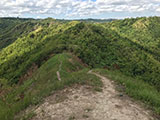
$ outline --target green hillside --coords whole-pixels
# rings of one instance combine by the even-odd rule
[[[110,29],[106,29],[101,27],[98,25],[86,25],[82,23],[81,23],[76,26],[64,32],[67,32],[63,35],[65,36],[61,35],[61,40],[65,42],[66,42],[68,38],[70,41],[69,43],[66,43],[66,46],[70,46],[72,51],[85,62],[85,63],[94,68],[100,67],[101,68],[107,67],[109,69],[118,69],[126,75],[128,76],[137,77],[151,84],[156,86],[159,90],[160,82],[160,77],[159,79],[160,71],[160,62],[155,59],[154,58],[154,57],[144,50],[140,48],[139,47],[139,46],[128,39],[121,36],[115,32]],[[82,29],[79,31],[77,30]]]
[[[0,104],[0,120],[13,120],[16,114],[30,105],[35,105],[42,101],[44,97],[48,96],[51,92],[58,90],[60,90],[67,86],[70,86],[74,84],[88,85],[93,86],[93,89],[98,90],[99,90],[102,85],[101,81],[96,77],[94,75],[88,74],[87,73],[89,69],[85,68],[83,64],[76,57],[72,55],[67,53],[62,53],[64,54],[58,54],[52,57],[48,60],[38,69],[36,71],[32,76],[28,77],[28,81],[23,81],[23,84],[17,86],[13,86],[11,87],[6,84],[3,85],[2,90]],[[60,82],[57,78],[56,72],[59,71],[61,79],[61,81]],[[4,79],[2,83],[5,83]]]
[[[30,19],[26,19],[10,18],[1,18],[0,21],[0,49],[4,48],[12,43],[18,38],[22,36],[27,34],[35,29],[37,22],[33,21],[35,20]]]
[[[151,17],[149,18],[143,17],[141,18],[134,18],[130,19],[120,20],[115,21],[108,24],[105,24],[105,27],[109,28],[108,27],[117,32],[122,36],[123,36],[133,41],[133,42],[138,44],[140,48],[144,50],[154,56],[154,58],[160,61],[160,33],[159,35],[160,29],[160,18],[158,17]]]
[[[50,54],[55,53],[59,51],[58,49],[60,49],[61,52],[61,48],[57,48],[62,46],[57,44],[57,40],[54,38],[66,29],[71,26],[77,23],[75,22],[68,23],[64,23],[60,24],[59,22],[54,21],[50,23],[46,20],[44,25],[42,26],[37,27],[37,29],[36,30],[21,38],[18,38],[14,43],[0,51],[0,66],[1,64],[0,74],[1,78],[5,78],[6,79],[10,82],[15,83],[17,83],[18,78],[22,75],[25,74],[26,70],[34,63],[38,64],[36,65],[42,65],[40,64],[44,61],[42,60],[47,58]]]
[[[6,103],[2,99],[0,102],[1,106],[0,110],[4,108],[6,109],[0,114],[0,118],[4,118],[5,115],[10,118],[5,119],[12,119],[14,115],[31,104],[34,104],[33,95],[38,99],[35,103],[38,103],[40,96],[45,97],[54,90],[58,89],[62,89],[65,85],[69,85],[74,83],[87,84],[100,87],[102,84],[95,76],[87,75],[88,69],[97,69],[105,75],[114,75],[118,77],[123,76],[124,80],[118,79],[115,77],[110,77],[120,82],[122,84],[127,82],[125,87],[131,91],[125,92],[136,99],[141,100],[145,103],[149,103],[149,106],[154,107],[154,111],[158,114],[160,113],[158,102],[160,98],[158,95],[160,88],[160,37],[159,33],[160,29],[160,17],[152,17],[150,18],[140,18],[119,20],[115,20],[111,22],[103,23],[57,20],[50,18],[42,20],[35,20],[29,19],[25,20],[21,19],[0,19],[2,21],[8,26],[3,30],[7,32],[0,32],[0,56],[0,92],[0,98],[2,93],[2,97]],[[56,72],[59,68],[59,63],[62,63],[62,68],[60,73],[62,74],[62,81],[61,82],[57,80]],[[146,91],[141,94],[132,87],[140,87],[140,82]],[[18,98],[13,98],[23,93],[24,97],[22,101],[15,102]],[[34,84],[35,93],[31,94],[30,87]],[[11,110],[5,105],[11,104]],[[148,93],[149,90],[156,93],[154,97],[152,92]],[[0,29],[4,29],[0,23]],[[146,86],[150,86],[149,87],[147,92]],[[41,87],[42,85],[50,87],[45,87]],[[11,92],[14,88],[16,91]],[[72,58],[72,62],[68,61]],[[145,95],[148,97],[143,97]],[[131,85],[132,83],[136,84]]]

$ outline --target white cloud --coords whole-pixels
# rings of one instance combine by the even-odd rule
[[[145,11],[151,12],[155,12],[159,13],[160,11],[160,0],[111,0],[96,0],[95,2],[91,0],[85,0],[87,1],[81,0],[1,0],[0,3],[0,16],[17,16],[27,14],[34,14],[38,16],[41,14],[56,16],[62,15],[65,17],[73,17],[86,16],[93,15],[106,14],[109,12],[147,12]]]

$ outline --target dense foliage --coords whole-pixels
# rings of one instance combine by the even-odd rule
[[[129,39],[125,37],[123,37],[118,34],[110,29],[106,29],[98,25],[92,25],[88,24],[80,23],[66,31],[64,35],[62,35],[59,39],[65,43],[66,43],[66,46],[69,46],[69,49],[79,56],[83,61],[92,67],[96,68],[99,67],[105,67],[109,69],[118,69],[128,76],[136,77],[140,78],[149,83],[156,86],[159,90],[160,88],[160,64],[152,55],[141,48],[140,49],[139,45],[133,42]]]
[[[152,17],[148,18],[145,17],[141,18],[134,18],[130,19],[120,20],[115,21],[108,24],[105,24],[105,27],[110,28],[115,31],[119,33],[120,35],[130,39],[131,40],[139,45],[139,49],[140,48],[151,54],[156,59],[159,61],[160,61],[160,27],[160,18],[158,17]]]
[[[43,60],[48,55],[51,50],[56,48],[57,44],[55,44],[56,41],[51,37],[66,29],[71,26],[73,25],[69,23],[67,23],[59,25],[61,23],[57,22],[54,22],[54,21],[50,23],[48,22],[49,20],[44,21],[46,22],[42,21],[41,20],[41,24],[43,24],[43,26],[39,26],[36,30],[21,38],[19,38],[12,44],[6,48],[3,49],[0,53],[0,66],[1,64],[0,74],[1,78],[4,78],[9,80],[9,82],[15,83],[19,82],[17,81],[20,76],[25,73],[26,70],[35,62],[39,65],[42,59]]]
[[[152,86],[155,91],[160,89],[160,24],[160,17],[155,17],[147,18],[143,17],[145,18],[141,18],[118,20],[113,20],[115,21],[105,23],[73,21],[57,20],[50,18],[42,20],[22,19],[0,19],[0,49],[3,48],[0,52],[0,86],[8,85],[11,86],[16,86],[31,67],[34,65],[38,66],[38,68],[45,64],[47,60],[51,58],[51,56],[55,55],[59,53],[68,52],[75,54],[77,56],[86,64],[91,68],[103,68],[114,71],[118,71],[122,74],[130,78],[142,81],[142,83]],[[147,99],[143,99],[144,101]]]
[[[11,83],[17,82],[19,77],[34,63],[40,65],[43,60],[52,53],[62,52],[66,50],[73,52],[79,57],[87,64],[92,67],[100,67],[113,68],[118,69],[127,75],[140,78],[154,85],[159,89],[160,83],[159,77],[160,73],[160,66],[158,54],[159,47],[157,46],[159,39],[157,33],[151,34],[146,34],[155,29],[159,26],[151,28],[145,29],[141,29],[133,28],[138,24],[142,24],[143,28],[145,23],[153,23],[153,27],[156,22],[153,22],[154,19],[158,22],[159,18],[146,18],[129,19],[114,21],[110,23],[106,24],[93,24],[81,22],[71,21],[73,22],[60,22],[49,18],[49,19],[38,21],[40,24],[34,31],[25,36],[19,38],[12,44],[0,52],[0,66],[1,64],[0,73],[0,77],[6,79],[13,82]],[[134,35],[135,39],[132,39],[132,35]],[[132,24],[133,29],[129,28]],[[144,34],[135,34],[140,32]],[[156,40],[152,40],[153,36]],[[140,28],[140,25],[136,26]],[[145,36],[142,40],[142,36]],[[132,32],[127,32],[127,30],[130,31]],[[134,40],[137,38],[137,41]],[[143,21],[145,22],[138,22]],[[150,53],[153,52],[153,54]]]
[[[36,28],[37,22],[35,22],[35,20],[30,19],[26,19],[10,18],[4,18],[0,19],[0,49],[4,48],[11,44],[12,43],[18,38],[27,34],[32,31]]]

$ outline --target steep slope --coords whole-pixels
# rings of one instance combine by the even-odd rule
[[[4,32],[5,33],[14,27],[18,24],[23,23],[21,22],[26,20],[26,21],[29,19],[25,19],[11,18],[0,18],[0,34],[1,36]]]
[[[123,36],[131,40],[139,45],[139,49],[140,48],[144,50],[152,55],[159,61],[160,61],[160,36],[159,31],[160,33],[160,17],[153,17],[145,18],[147,17],[144,17],[140,18],[135,18],[122,20],[118,20],[104,25],[108,28],[108,27],[117,32],[122,36]]]
[[[44,97],[45,97],[57,90],[60,90],[68,86],[75,84],[79,85],[80,84],[84,85],[82,84],[93,86],[93,89],[101,89],[98,87],[102,87],[102,83],[96,76],[87,74],[88,70],[80,61],[79,59],[72,55],[67,53],[62,53],[64,54],[58,54],[54,56],[53,56],[48,60],[39,68],[33,71],[34,73],[28,77],[28,80],[22,81],[21,85],[13,86],[11,87],[6,84],[3,84],[3,86],[1,89],[0,98],[1,96],[0,103],[0,119],[3,120],[13,120],[16,114],[30,105],[35,105],[42,101]],[[57,72],[59,72],[61,80],[58,79]]]
[[[76,22],[64,23],[60,23],[56,21],[48,21],[46,20],[41,22],[45,24],[42,26],[37,27],[37,29],[26,36],[21,37],[23,38],[18,38],[14,43],[0,51],[0,66],[1,64],[0,73],[0,78],[8,79],[9,84],[10,83],[14,83],[18,82],[18,78],[26,72],[33,63],[36,63],[38,66],[44,61],[42,60],[47,58],[51,53],[55,53],[58,52],[58,48],[59,46],[57,43],[56,35],[58,36],[60,32],[62,32],[69,27],[73,26],[77,23]],[[60,49],[62,52],[61,48]]]
[[[115,32],[110,29],[106,29],[100,26],[99,25],[99,24],[95,25],[80,23],[66,31],[65,30],[65,34],[61,35],[59,39],[61,40],[64,45],[65,43],[67,47],[68,45],[71,52],[72,51],[86,63],[92,67],[104,67],[110,69],[117,69],[124,73],[126,75],[131,76],[136,78],[137,77],[155,86],[159,89],[160,83],[160,62],[155,59],[154,58],[154,57],[144,50],[139,48],[139,46],[128,39],[121,36]]]
[[[23,36],[23,34],[25,35],[33,30],[36,24],[36,21],[31,19],[20,19],[16,18],[18,19],[14,18],[0,18],[0,51],[1,49],[6,47],[12,43],[19,37]]]
[[[59,21],[50,18],[42,20],[37,20],[35,23],[36,27],[31,32],[29,27],[27,34],[17,34],[18,39],[11,44],[0,51],[0,84],[3,95],[1,100],[2,106],[1,111],[4,107],[6,109],[1,112],[2,119],[7,113],[8,119],[12,119],[14,115],[22,109],[26,108],[28,105],[34,103],[33,96],[37,96],[41,95],[45,97],[46,90],[48,94],[54,89],[63,88],[63,85],[68,85],[79,82],[83,84],[100,85],[100,83],[97,78],[93,78],[94,80],[88,83],[86,79],[90,80],[93,76],[88,76],[86,72],[89,71],[81,68],[72,74],[72,69],[67,69],[74,65],[71,64],[65,65],[65,72],[61,72],[61,65],[64,67],[58,56],[65,62],[69,58],[62,54],[62,56],[57,54],[68,52],[74,54],[83,61],[83,63],[87,64],[89,68],[104,68],[110,71],[118,71],[122,75],[126,76],[126,80],[131,77],[130,81],[136,80],[146,84],[146,86],[151,86],[149,89],[153,88],[157,93],[160,89],[160,68],[159,53],[157,45],[159,40],[159,35],[153,31],[159,29],[158,22],[159,18],[145,18],[129,19],[114,21],[110,23],[90,23],[74,21]],[[139,97],[143,98],[143,102],[150,102],[152,107],[152,103],[158,106],[159,97],[152,96],[147,90],[148,95],[144,98],[142,93]],[[32,97],[31,88],[28,95],[26,92],[24,100],[24,91],[27,91],[29,86],[37,86],[38,82],[35,81],[41,81],[39,86]],[[58,83],[64,80],[66,80],[62,86]],[[131,96],[135,94],[136,90],[132,90]],[[21,99],[21,96],[23,100],[17,103],[14,101]],[[31,22],[27,22],[31,28],[33,27]],[[74,72],[80,66],[73,67]],[[51,86],[51,88],[43,87],[48,85],[48,82]],[[153,22],[156,27],[151,29]],[[38,69],[34,74],[38,74],[38,76],[34,76],[33,72]],[[72,79],[72,75],[79,78]],[[151,25],[148,28],[148,21]],[[158,114],[160,110],[156,108]],[[71,60],[70,63],[77,60]],[[145,36],[143,39],[142,32]],[[52,59],[53,55],[57,56]],[[13,89],[17,89],[12,93]],[[151,38],[157,39],[155,41]],[[34,77],[30,79],[31,75]],[[17,96],[18,94],[18,98],[13,98]],[[157,23],[153,21],[157,20]],[[83,70],[80,73],[79,70]],[[11,111],[9,110],[11,105]]]
[[[133,77],[137,77],[155,86],[159,89],[160,83],[159,77],[160,73],[160,64],[151,54],[140,48],[138,44],[135,43],[129,39],[123,37],[118,34],[110,29],[103,28],[100,24],[89,24],[81,22],[68,22],[66,23],[56,23],[49,27],[40,27],[36,30],[25,37],[19,39],[11,45],[0,52],[0,66],[1,64],[0,74],[1,78],[7,79],[13,83],[18,82],[18,78],[34,63],[40,65],[43,59],[44,59],[52,53],[57,54],[55,53],[60,53],[66,50],[74,53],[83,60],[83,62],[87,64],[91,67],[105,67],[109,69],[118,69],[125,74]]]

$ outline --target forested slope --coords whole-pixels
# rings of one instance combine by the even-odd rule
[[[83,60],[83,62],[94,68],[99,67],[103,68],[104,67],[111,69],[115,67],[127,75],[135,77],[139,77],[144,80],[154,85],[159,88],[160,84],[159,78],[160,70],[160,64],[158,60],[154,59],[154,55],[151,54],[144,50],[139,47],[139,43],[134,42],[129,38],[127,38],[120,34],[109,28],[105,28],[98,24],[94,24],[79,22],[65,22],[67,23],[56,22],[55,20],[52,25],[50,20],[46,22],[46,26],[39,26],[36,30],[21,38],[20,38],[12,44],[0,52],[0,63],[1,65],[0,74],[2,78],[7,79],[13,83],[15,83],[22,74],[35,62],[39,65],[45,57],[49,56],[52,52],[54,54],[58,52],[69,51],[74,53]]]
[[[134,79],[142,81],[151,86],[158,91],[160,90],[160,37],[159,33],[160,29],[160,17],[153,17],[149,18],[138,18],[132,19],[116,20],[111,22],[103,23],[93,23],[88,22],[56,20],[51,18],[46,19],[42,20],[32,20],[11,19],[1,20],[3,24],[6,23],[6,27],[1,24],[0,31],[0,67],[0,86],[2,86],[1,91],[5,91],[6,90],[5,86],[16,86],[18,87],[26,80],[33,76],[28,74],[28,70],[35,66],[42,69],[41,66],[45,64],[49,59],[58,54],[63,53],[71,53],[75,55],[82,60],[83,64],[87,64],[85,65],[92,69],[99,68],[106,69],[110,71],[118,71],[123,75]],[[148,102],[148,97],[143,100]],[[156,102],[160,100],[158,97]],[[36,75],[36,71],[31,71],[35,72]],[[10,21],[14,21],[13,23]]]
[[[43,59],[48,56],[53,49],[55,49],[56,50],[52,52],[54,53],[59,50],[57,49],[56,49],[59,45],[56,43],[57,41],[54,37],[64,30],[71,26],[75,24],[74,22],[70,23],[65,23],[60,24],[59,22],[52,22],[48,23],[47,19],[45,22],[43,21],[42,20],[43,26],[39,26],[36,30],[21,38],[18,38],[14,43],[0,51],[0,66],[1,64],[0,74],[1,78],[6,79],[7,79],[8,82],[16,83],[18,82],[18,78],[25,73],[34,62],[39,65],[43,62]]]
[[[136,18],[121,20],[119,20],[105,24],[105,27],[110,28],[115,31],[119,33],[120,35],[130,39],[131,40],[139,45],[139,49],[140,48],[151,54],[159,61],[160,61],[160,27],[160,18],[158,17],[153,17],[145,18],[147,17],[144,17],[140,18]]]
[[[156,86],[159,90],[160,81],[159,77],[160,73],[160,62],[155,59],[154,58],[151,54],[140,48],[138,47],[140,46],[133,42],[131,40],[120,35],[110,29],[106,29],[97,25],[92,25],[88,24],[80,23],[66,31],[65,35],[60,35],[60,40],[64,42],[69,48],[70,49],[87,64],[90,66],[95,68],[100,67],[102,68],[105,67],[109,69],[117,69],[121,71],[125,74],[133,77],[137,77]],[[67,41],[69,41],[69,43],[65,42]]]
[[[39,23],[35,22],[35,20],[31,19],[26,19],[10,18],[1,18],[0,21],[0,49],[4,48],[11,44],[18,38],[22,36],[27,35],[27,34],[35,29],[37,24]]]

